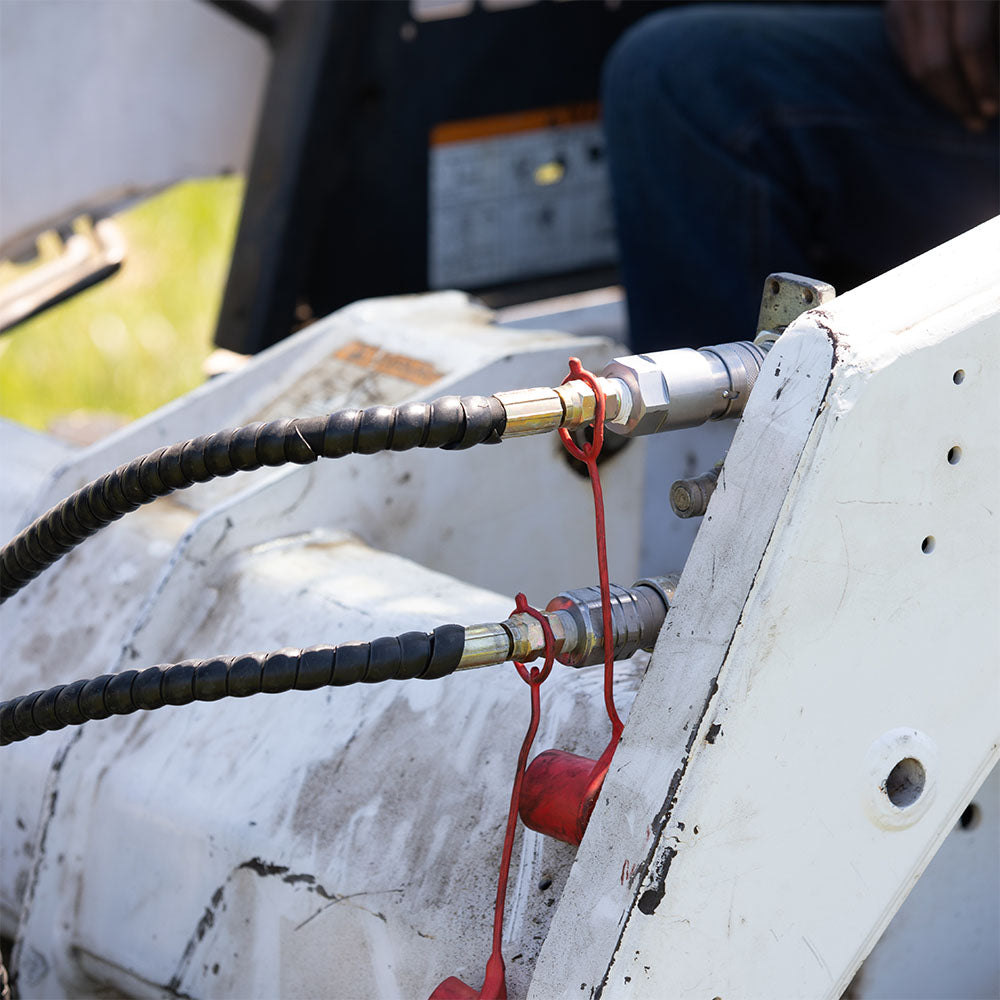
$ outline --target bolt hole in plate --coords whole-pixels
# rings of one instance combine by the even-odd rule
[[[936,546],[936,538],[932,535],[928,535],[921,541],[921,551],[926,554],[929,554],[933,552]]]
[[[959,385],[963,383],[965,379],[966,375],[964,369],[958,369],[954,372],[952,377],[954,384]]]
[[[897,728],[887,732],[871,745],[866,755],[863,769],[864,803],[870,819],[877,825],[887,830],[902,829],[913,825],[925,814],[934,798],[936,769],[938,754],[936,745],[928,736],[913,728]]]
[[[907,757],[898,762],[889,773],[885,781],[885,792],[891,802],[896,806],[902,809],[912,805],[921,797],[926,781],[926,773],[920,761],[911,757]]]
[[[982,817],[980,807],[975,803],[970,803],[963,811],[960,816],[958,825],[963,830],[973,830],[979,826]]]
[[[949,464],[954,465],[958,464],[961,460],[962,456],[962,448],[956,445],[950,448],[947,454],[947,460]]]

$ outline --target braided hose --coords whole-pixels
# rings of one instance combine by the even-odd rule
[[[139,671],[132,669],[41,690],[0,703],[0,746],[89,721],[174,705],[236,697],[363,683],[375,683],[395,679],[437,679],[453,672],[461,660],[466,634],[462,625],[442,625],[429,633],[413,632],[361,642],[198,660],[188,660],[170,665],[158,665]]]
[[[481,443],[499,443],[506,425],[505,407],[493,396],[448,396],[432,402],[342,410],[326,416],[280,420],[252,424],[191,439],[139,457],[94,480],[42,515],[0,550],[0,604],[85,539],[124,515],[158,498],[201,482],[267,466],[313,463],[318,459],[422,448],[465,449]]]

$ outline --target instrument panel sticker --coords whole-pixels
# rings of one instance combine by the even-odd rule
[[[611,200],[597,103],[587,103],[439,124],[430,136],[428,282],[431,288],[476,287],[615,263],[617,257]]]

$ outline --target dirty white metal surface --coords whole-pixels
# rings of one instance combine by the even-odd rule
[[[896,911],[900,911],[850,990],[856,998],[996,995],[998,772],[976,792],[997,757],[998,635],[996,404],[990,391],[1000,373],[999,224],[984,227],[800,320],[770,355],[685,568],[675,607],[644,677],[642,660],[620,667],[619,707],[635,702],[605,790],[579,852],[522,829],[515,848],[504,945],[511,997],[839,997]],[[116,719],[4,748],[0,891],[5,934],[22,911],[15,957],[23,996],[246,996],[423,997],[448,974],[478,985],[488,950],[490,914],[511,772],[526,719],[527,691],[507,667],[447,678],[197,705]],[[241,476],[180,494],[114,524],[1,608],[2,697],[76,677],[176,658],[353,639],[506,615],[515,588],[537,601],[594,578],[589,488],[557,456],[555,443],[538,438],[460,453],[406,453]],[[557,382],[570,352],[599,367],[615,350],[607,341],[490,328],[487,315],[454,293],[356,304],[262,355],[248,366],[66,461],[39,494],[35,511],[133,454],[216,427],[266,416]],[[668,514],[668,482],[712,464],[729,443],[723,426],[699,439],[684,431],[651,442],[664,492],[644,491],[642,441],[605,465],[614,578],[629,584],[636,574],[642,504],[656,551],[683,551],[697,526]],[[606,738],[598,671],[557,669],[542,693],[543,720],[535,746],[596,755]],[[922,760],[926,784],[905,808],[891,807],[880,785],[903,754]],[[902,901],[949,831],[953,831],[908,900]]]
[[[56,466],[74,453],[73,447],[49,435],[35,432],[7,421],[0,420],[0,452],[5,466],[10,472],[0,493],[0,536],[5,540],[14,536],[21,527],[24,513],[32,503],[42,484]]]
[[[317,733],[292,701],[259,705],[253,718],[285,719],[270,729],[283,767],[241,765],[263,736],[248,726],[243,747],[231,729],[217,748],[209,714],[204,743],[191,737],[203,717],[148,718],[141,731],[181,725],[184,732],[148,741],[112,724],[106,733],[52,734],[4,749],[2,901],[5,933],[13,932],[25,892],[31,897],[19,954],[25,991],[45,996],[94,990],[85,973],[139,995],[170,983],[186,992],[268,995],[274,988],[274,968],[226,960],[224,979],[196,985],[201,966],[181,959],[214,892],[254,856],[313,878],[331,895],[375,891],[360,886],[397,844],[401,859],[391,867],[402,924],[373,929],[372,948],[385,936],[399,952],[401,991],[427,970],[409,951],[431,948],[420,934],[434,884],[417,860],[446,842],[459,874],[449,879],[435,940],[451,939],[458,951],[438,951],[442,977],[478,957],[469,942],[488,940],[489,883],[528,694],[508,670],[423,689],[366,689],[348,696],[351,712],[315,699]],[[565,464],[554,440],[533,439],[463,452],[420,452],[348,459],[240,476],[183,492],[123,519],[90,540],[0,609],[4,696],[137,662],[363,638],[452,620],[468,624],[508,614],[517,588],[537,602],[596,578],[589,485]],[[570,353],[596,368],[615,351],[609,340],[492,328],[488,312],[452,293],[356,304],[260,356],[242,371],[213,383],[59,465],[32,507],[33,514],[128,457],[198,432],[258,418],[559,381]],[[613,574],[629,583],[637,577],[642,447],[619,454],[607,466]],[[570,687],[540,736],[596,752],[603,736],[596,675],[565,672]],[[283,800],[323,762],[350,775],[319,805],[292,810],[299,834],[279,835],[267,803]],[[532,837],[518,885],[520,925],[552,914],[533,874],[567,852]],[[273,880],[293,909],[268,900],[268,919],[302,922],[296,906],[324,899],[301,880]],[[347,995],[383,993],[373,980],[337,980],[346,971],[335,953],[322,952],[320,977]],[[143,879],[187,883],[193,853],[187,838],[220,844],[194,865],[213,885],[192,877],[181,895],[142,890]],[[304,956],[289,963],[288,990],[314,967],[309,934],[331,932],[318,918],[291,939]],[[402,812],[429,809],[436,795],[442,819],[400,841]],[[397,556],[362,550],[313,534],[348,531]],[[355,836],[334,821],[367,815],[361,854],[345,847]],[[372,784],[388,786],[387,770],[398,785],[388,813],[373,806]],[[467,787],[482,766],[483,805],[466,821]],[[108,739],[118,780],[93,766]],[[453,741],[461,780],[437,765]],[[471,718],[512,718],[511,727],[469,727]],[[185,778],[173,786],[164,746]],[[305,799],[323,798],[315,780],[299,789]],[[252,837],[251,821],[270,832],[267,846]],[[122,898],[124,860],[136,892]],[[237,834],[214,828],[223,813]],[[391,731],[381,750],[376,731]],[[126,912],[130,931],[117,939]]]
[[[839,997],[997,760],[1000,735],[997,608],[1000,604],[997,499],[1000,492],[995,384],[1000,373],[1000,223],[993,222],[801,318],[776,345],[751,397],[631,715],[602,796],[574,865],[533,978],[530,996],[679,997]],[[996,939],[969,953],[966,927],[956,920],[943,947],[962,950],[966,964],[952,963],[951,996],[983,996],[996,987]],[[923,789],[891,803],[884,786],[895,761],[913,757],[926,769]],[[983,906],[990,910],[1000,887],[982,881]]]
[[[429,683],[393,684],[224,702],[81,729],[69,736],[59,770],[50,781],[45,850],[20,934],[19,975],[26,994],[90,996],[97,981],[134,996],[159,995],[401,997],[420,995],[449,973],[475,978],[489,939],[492,896],[511,772],[526,717],[528,693],[509,667]],[[203,567],[203,606],[172,622],[172,629],[142,627],[132,636],[125,663],[172,658],[182,649],[272,648],[322,638],[329,641],[429,627],[440,621],[486,621],[509,613],[511,598],[483,591],[337,534],[315,533],[251,548]],[[532,836],[512,879],[511,929],[512,981],[522,995],[572,849]],[[598,676],[562,668],[547,696],[549,714],[541,738],[595,752],[602,732]],[[545,875],[555,880],[548,892],[537,887]]]
[[[0,148],[0,248],[18,251],[42,226],[62,223],[89,207],[108,204],[189,177],[244,169],[248,159],[259,101],[270,60],[265,40],[206,3],[183,0],[167,3],[126,3],[106,0],[38,0],[0,3],[0,113],[4,140]]]

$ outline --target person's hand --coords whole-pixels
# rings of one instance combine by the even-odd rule
[[[931,97],[961,118],[969,129],[982,130],[989,119],[996,116],[1000,107],[1000,62],[998,58],[998,34],[1000,28],[1000,3],[989,0],[888,0],[885,6],[886,26],[889,39],[909,76]]]

